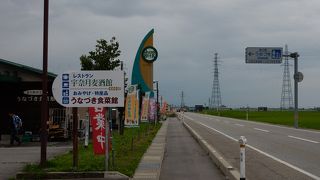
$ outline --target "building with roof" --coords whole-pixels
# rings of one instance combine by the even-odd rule
[[[30,131],[34,134],[39,134],[41,118],[42,85],[42,70],[9,61],[8,60],[0,59],[0,120],[0,131],[2,134],[6,134],[10,133],[9,123],[10,121],[8,114],[10,112],[17,114],[23,121],[23,126],[25,131]],[[49,117],[53,120],[65,118],[65,108],[61,106],[57,103],[53,97],[51,87],[54,79],[56,75],[52,73],[48,73],[48,93]]]

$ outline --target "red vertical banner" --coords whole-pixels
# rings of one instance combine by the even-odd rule
[[[105,116],[106,112],[106,108],[100,107],[90,107],[89,110],[90,119],[91,119],[93,144],[94,154],[105,154],[105,145],[106,129],[105,131],[106,126],[105,121],[106,123],[106,118]]]

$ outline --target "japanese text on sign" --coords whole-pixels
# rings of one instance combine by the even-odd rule
[[[246,63],[251,63],[270,64],[277,64],[282,62],[282,55],[283,49],[280,47],[247,47],[245,51],[246,59]]]
[[[75,72],[63,73],[56,78],[54,82],[52,87],[54,96],[58,103],[66,107],[124,107],[124,75],[123,71],[81,71],[79,72]]]
[[[101,107],[92,107],[94,108],[89,108],[89,112],[92,126],[92,131],[93,145],[94,153],[97,154],[104,154],[105,152],[105,129],[106,128],[105,123],[105,115],[106,109]]]

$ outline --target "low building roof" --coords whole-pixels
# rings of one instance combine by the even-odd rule
[[[24,65],[10,61],[2,59],[0,59],[0,64],[2,64],[13,67],[17,68],[24,71],[34,73],[39,75],[43,75],[42,74],[43,71],[39,69],[32,67]],[[48,77],[54,79],[57,75],[53,73],[49,72],[48,73]]]

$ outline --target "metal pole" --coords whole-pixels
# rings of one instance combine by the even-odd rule
[[[108,145],[109,147],[109,140],[110,142],[111,147],[108,148],[111,149],[112,153],[113,156],[112,140],[113,136],[112,138],[112,109],[113,108],[109,107],[109,133],[110,139],[108,138]],[[107,152],[109,152],[108,156],[110,156],[110,151]]]
[[[296,53],[292,53],[290,56],[294,58],[294,107],[295,105],[294,110],[294,127],[297,128],[298,128],[298,77],[297,79],[298,71],[298,57],[299,57],[298,53],[294,52]]]
[[[41,142],[41,151],[40,166],[45,168],[46,164],[47,144],[47,135],[48,137],[47,130],[48,111],[47,92],[47,88],[48,84],[47,81],[48,53],[48,18],[49,4],[49,0],[44,0],[44,11],[43,40],[43,61],[42,88],[42,100],[41,105],[42,103],[41,110],[41,130],[40,134]]]
[[[156,81],[157,97],[157,121],[159,121],[159,114],[160,116],[159,111],[159,92],[158,81]]]
[[[108,152],[109,148],[108,140],[109,134],[109,126],[107,113],[110,113],[110,108],[108,108],[108,110],[109,112],[106,111],[105,120],[105,136],[106,134],[105,139],[105,171],[108,171],[109,153],[109,150]]]
[[[119,109],[120,119],[119,118],[120,122],[119,133],[121,135],[123,135],[124,125],[124,113],[125,109],[126,108],[122,107],[117,108]],[[125,62],[121,61],[121,70],[123,71],[124,75],[124,91],[125,93],[126,85],[126,74],[124,70],[124,63]],[[126,102],[126,94],[124,97],[124,98]]]
[[[72,109],[73,115],[73,167],[76,168],[78,167],[78,109],[77,107],[73,107]]]

